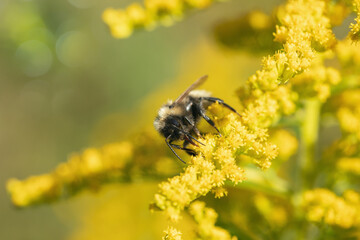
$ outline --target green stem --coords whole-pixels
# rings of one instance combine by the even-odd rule
[[[314,99],[308,99],[305,103],[305,115],[303,123],[301,127],[301,136],[302,146],[303,150],[300,156],[300,165],[302,174],[302,183],[301,192],[305,191],[313,187],[314,177],[314,167],[316,164],[315,156],[316,152],[316,145],[318,141],[319,123],[321,104],[320,100]]]
[[[320,118],[321,102],[317,99],[307,99],[304,104],[305,104],[304,113],[305,115],[302,122],[300,130],[301,146],[300,153],[297,166],[298,166],[295,182],[294,205],[296,209],[296,214],[299,221],[298,231],[298,239],[306,239],[307,231],[307,225],[304,219],[303,213],[301,209],[301,202],[303,193],[307,190],[311,189],[314,184],[316,174],[315,170],[316,160],[315,158],[316,154],[316,146],[318,141],[319,123]]]

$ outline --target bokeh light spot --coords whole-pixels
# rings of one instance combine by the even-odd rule
[[[29,40],[20,45],[17,50],[15,56],[18,62],[21,69],[27,76],[32,77],[37,77],[43,75],[49,71],[51,67],[52,63],[52,55],[51,51],[47,45],[39,41],[35,40]]]
[[[87,65],[89,58],[88,59],[89,53],[89,49],[87,44],[88,40],[85,34],[78,31],[71,31],[64,34],[57,40],[56,45],[56,52],[58,57],[61,62],[67,66],[72,67],[78,67],[83,65]]]

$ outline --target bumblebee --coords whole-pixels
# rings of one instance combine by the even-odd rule
[[[184,162],[175,151],[174,148],[181,150],[183,150],[190,155],[195,156],[196,153],[193,149],[187,148],[187,144],[191,144],[198,147],[200,144],[205,145],[192,135],[196,135],[200,139],[201,135],[197,127],[198,122],[202,118],[214,128],[219,134],[221,136],[219,129],[215,125],[215,124],[206,114],[206,109],[213,103],[217,102],[240,116],[235,109],[228,105],[221,99],[212,97],[210,92],[203,90],[193,90],[205,82],[208,77],[209,76],[205,75],[198,79],[188,88],[174,101],[169,101],[160,108],[157,116],[154,121],[154,127],[161,135],[165,137],[165,141],[168,146],[180,161]],[[181,145],[173,144],[174,141],[179,141],[183,141],[182,147]]]

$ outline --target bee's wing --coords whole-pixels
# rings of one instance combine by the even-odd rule
[[[205,75],[203,76],[198,79],[187,89],[174,101],[174,103],[178,103],[182,101],[190,92],[202,84],[207,80],[208,76],[209,75]]]

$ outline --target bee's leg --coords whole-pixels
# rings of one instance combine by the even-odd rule
[[[193,130],[198,137],[201,138],[202,138],[202,136],[200,132],[196,126],[193,121],[192,121],[187,117],[185,116],[184,118],[186,121],[188,123],[192,126]]]
[[[196,126],[193,126],[193,129],[195,133],[199,138],[203,138],[203,137],[200,132]]]
[[[202,99],[212,102],[217,102],[222,105],[224,106],[235,113],[241,117],[241,116],[234,108],[227,104],[221,99],[213,97],[203,97],[200,99]]]
[[[179,160],[185,164],[186,164],[186,162],[182,160],[174,150],[174,149],[171,147],[175,145],[173,144],[171,144],[171,139],[170,141],[168,140],[172,137],[171,136],[170,134],[165,140],[166,143],[171,150],[176,156]]]
[[[200,98],[200,103],[199,101],[200,106],[198,106],[193,110],[195,111],[209,123],[219,134],[221,136],[222,136],[219,130],[215,125],[215,124],[205,113],[204,106],[203,108],[202,101],[205,98]]]
[[[218,132],[220,136],[222,136],[218,128],[216,127],[214,122],[207,116],[203,110],[199,109],[199,112],[202,117]]]
[[[184,141],[183,147],[180,146],[175,144],[171,144],[171,146],[178,149],[183,150],[188,154],[192,156],[196,156],[197,155],[195,151],[192,149],[186,148],[186,145],[189,143],[186,141]]]

